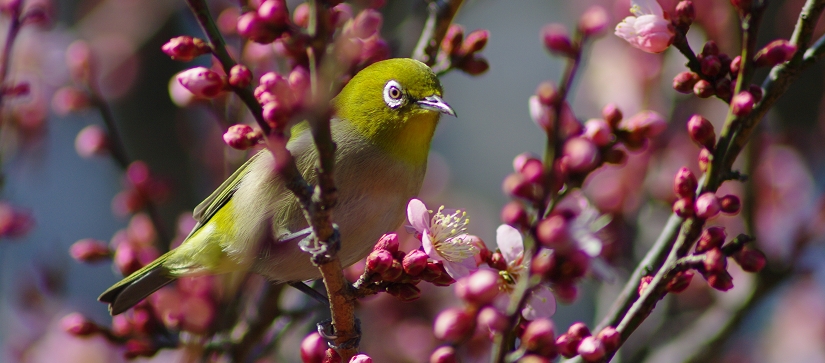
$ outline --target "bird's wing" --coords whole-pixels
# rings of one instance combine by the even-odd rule
[[[221,209],[232,197],[244,176],[250,171],[250,167],[254,161],[268,149],[262,149],[243,164],[231,175],[210,195],[206,199],[196,206],[193,212],[193,217],[198,223],[192,231],[190,235],[197,230],[211,219],[217,211]]]

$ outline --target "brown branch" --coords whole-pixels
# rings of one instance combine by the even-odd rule
[[[424,28],[417,44],[413,52],[412,58],[421,61],[429,66],[433,66],[436,62],[441,42],[445,36],[449,27],[462,4],[464,0],[431,0],[428,6],[428,17],[425,23]]]

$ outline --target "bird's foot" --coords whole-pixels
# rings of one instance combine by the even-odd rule
[[[360,320],[356,318],[355,321],[355,336],[352,338],[340,344],[336,345],[334,342],[338,337],[335,331],[334,325],[330,319],[325,320],[317,324],[317,331],[322,337],[328,341],[328,346],[336,350],[343,349],[357,348],[359,346],[361,337]]]
[[[311,234],[302,240],[299,245],[302,250],[312,255],[312,260],[316,265],[325,263],[332,259],[339,249],[341,245],[340,234],[337,224],[333,224],[333,233],[327,241],[318,241],[314,233]]]

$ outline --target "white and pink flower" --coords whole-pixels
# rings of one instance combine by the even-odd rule
[[[442,262],[446,271],[452,278],[457,279],[466,276],[477,267],[474,256],[479,253],[479,249],[473,244],[473,240],[466,232],[466,227],[469,222],[465,211],[457,210],[453,212],[446,211],[442,205],[435,214],[425,206],[423,202],[417,199],[413,199],[408,203],[407,212],[409,221],[416,232],[421,234],[422,249],[431,259]]]
[[[634,16],[627,17],[620,23],[616,26],[615,34],[627,41],[633,46],[648,53],[659,53],[665,51],[673,42],[675,35],[674,27],[669,20],[665,18],[665,14],[661,7],[656,0],[631,0],[631,12]]]

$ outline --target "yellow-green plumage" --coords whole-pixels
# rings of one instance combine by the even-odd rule
[[[442,90],[436,75],[425,64],[409,59],[393,59],[373,64],[357,74],[332,102],[337,114],[331,125],[333,140],[337,143],[335,178],[339,201],[332,215],[342,235],[341,262],[346,266],[364,257],[381,234],[395,229],[403,222],[406,202],[417,194],[423,181],[430,142],[441,113],[455,114],[441,99]],[[120,313],[177,277],[201,274],[216,274],[250,270],[277,282],[309,280],[321,277],[307,255],[297,246],[301,236],[284,241],[285,236],[304,230],[307,225],[296,199],[285,187],[274,170],[272,154],[264,149],[244,164],[195,210],[195,218],[200,222],[181,245],[104,292],[98,300],[109,303],[112,314]],[[315,181],[314,167],[318,154],[307,130],[298,130],[287,145],[304,177],[311,182]]]

